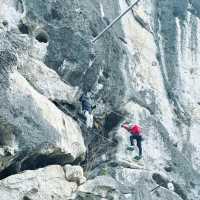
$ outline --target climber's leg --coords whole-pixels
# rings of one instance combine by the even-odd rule
[[[131,134],[130,139],[131,146],[134,146],[134,141],[135,137],[132,135]]]
[[[141,159],[142,155],[142,137],[141,136],[137,136],[137,146],[139,150],[139,156]]]
[[[88,111],[86,111],[88,110],[84,111],[84,114],[86,118],[86,125],[88,129],[90,126],[90,115]]]
[[[93,115],[91,114],[89,114],[89,127],[92,128],[93,128]]]
[[[87,128],[93,128],[93,115],[89,113],[90,112],[86,110],[85,112],[84,110],[84,114],[86,118],[86,124]]]
[[[128,146],[127,150],[132,151],[134,150],[134,136],[132,134],[130,137],[130,141],[131,145],[129,146]]]

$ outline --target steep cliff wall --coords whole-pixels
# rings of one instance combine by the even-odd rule
[[[200,160],[199,156],[200,148],[200,140],[198,134],[200,127],[199,71],[200,5],[197,0],[186,1],[168,0],[140,0],[128,14],[96,42],[92,43],[92,39],[117,16],[129,6],[133,1],[127,0],[87,0],[83,1],[75,0],[36,0],[0,0],[0,114],[0,179],[0,194],[5,199],[27,200],[42,199],[104,199],[143,200],[198,200],[200,191]],[[129,144],[129,135],[120,125],[125,121],[141,124],[145,139],[143,143],[143,159],[137,163],[133,158],[137,153],[137,148],[134,152],[126,151]],[[90,130],[85,127],[78,100],[81,93],[90,91],[97,106],[94,111],[95,121],[95,128]],[[80,168],[65,166],[66,164],[81,165],[87,179],[86,183]],[[173,190],[168,187],[169,183],[173,185]]]

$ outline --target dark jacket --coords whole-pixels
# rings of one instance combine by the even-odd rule
[[[79,100],[81,102],[82,106],[82,110],[84,111],[88,111],[90,114],[92,111],[92,107],[90,98],[86,97],[88,96],[82,95]]]

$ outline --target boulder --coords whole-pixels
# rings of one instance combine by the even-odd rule
[[[22,173],[11,176],[5,179],[0,181],[0,195],[2,200],[44,200],[64,200],[68,199],[71,195],[77,188],[77,184],[73,182],[69,182],[65,179],[65,175],[64,171],[62,167],[58,165],[53,165],[33,171],[29,170]]]
[[[0,100],[1,104],[0,109],[0,127],[1,145],[8,146],[12,150],[11,154],[15,153],[14,160],[10,161],[10,157],[2,164],[3,168],[1,168],[2,172],[0,173],[0,177],[4,178],[9,175],[22,170],[31,169],[35,169],[39,167],[43,167],[49,164],[60,164],[73,163],[74,160],[79,159],[83,159],[86,150],[83,139],[81,130],[76,122],[70,117],[66,115],[44,96],[37,92],[20,73],[14,70],[13,72],[5,72],[4,76],[8,78],[1,77],[5,82],[1,83],[0,92]],[[27,164],[22,164],[19,160],[23,160]],[[10,167],[13,169],[5,171],[5,170]],[[16,163],[16,162],[20,162],[20,166]],[[10,166],[15,165],[14,169]],[[41,156],[43,156],[41,161]]]
[[[63,82],[57,73],[53,70],[49,68],[44,64],[40,61],[32,58],[29,58],[19,70],[19,71],[29,82],[37,91],[45,96],[49,99],[55,101],[65,102],[71,104],[76,103],[77,99],[78,89],[78,87],[73,87]]]
[[[118,192],[119,187],[118,182],[116,180],[109,176],[97,176],[97,177],[91,180],[88,180],[85,184],[81,185],[78,189],[79,194],[82,196],[87,194],[91,194],[91,196],[95,195],[97,196],[101,196],[99,197],[104,198],[108,197],[109,194],[110,196],[109,192],[117,190]]]
[[[82,167],[78,166],[66,165],[64,167],[66,179],[69,181],[75,182],[80,185],[86,182],[86,178],[84,176]]]
[[[1,87],[0,92],[1,95],[0,100],[2,106],[0,108],[1,114],[0,114],[5,123],[12,127],[8,134],[18,136],[11,138],[15,140],[15,144],[18,150],[27,149],[31,149],[35,148],[39,145],[47,142],[53,144],[61,149],[65,154],[71,154],[73,160],[80,156],[85,152],[85,148],[83,140],[80,129],[78,125],[73,119],[66,115],[62,112],[52,103],[44,96],[38,93],[26,80],[22,75],[16,71],[13,73],[9,74],[9,85]],[[1,132],[4,134],[4,131]]]

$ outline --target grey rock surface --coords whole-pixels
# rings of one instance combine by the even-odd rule
[[[37,91],[45,96],[52,101],[65,102],[71,104],[72,104],[77,101],[78,90],[79,89],[75,87],[71,87],[63,82],[57,74],[57,73],[49,68],[40,61],[33,59],[28,59],[26,63],[24,65],[19,71],[26,79]]]
[[[84,155],[85,149],[84,143],[79,126],[72,118],[66,115],[60,110],[44,96],[43,96],[33,89],[27,81],[17,72],[9,73],[9,85],[7,89],[6,86],[1,88],[1,102],[4,102],[1,108],[1,114],[2,132],[1,141],[3,145],[8,145],[14,148],[16,152],[24,152],[31,154],[33,151],[37,154],[43,154],[42,148],[45,148],[44,153],[47,157],[54,154],[58,156],[57,162],[64,163],[72,163],[76,159]],[[47,152],[45,145],[49,146]],[[5,128],[7,132],[3,132]],[[59,162],[59,156],[61,157]],[[15,154],[18,156],[18,153]]]
[[[79,166],[77,166],[65,165],[64,168],[66,179],[69,181],[75,182],[80,185],[84,183],[86,180],[85,176],[84,178],[84,173],[82,168]]]
[[[130,0],[87,0],[83,1],[75,0],[36,0],[0,0],[0,132],[0,176],[2,185],[11,178],[15,181],[19,175],[9,176],[24,170],[34,170],[23,173],[37,174],[37,169],[43,167],[54,164],[72,164],[64,167],[67,179],[80,183],[86,182],[75,189],[74,194],[69,193],[69,198],[80,200],[84,199],[163,200],[198,200],[200,189],[200,142],[199,138],[200,120],[200,87],[199,80],[200,58],[199,54],[200,32],[200,5],[198,0],[153,0],[140,0],[128,14],[95,43],[91,43],[92,39],[134,1]],[[120,125],[124,121],[141,124],[144,136],[143,147],[143,159],[137,162],[132,158],[138,154],[137,148],[132,152],[126,150],[129,143],[129,135]],[[93,112],[95,117],[94,129],[90,130],[86,129],[78,101],[80,94],[91,91],[93,100],[97,105]],[[61,195],[65,194],[64,188],[58,184],[56,193]],[[3,189],[0,193],[4,194],[9,199],[13,198]],[[45,199],[34,194],[31,199]],[[19,188],[13,194],[17,196],[21,195]],[[173,183],[174,191],[168,188],[169,183]],[[87,155],[83,158],[87,147]],[[49,192],[44,190],[41,195]],[[82,165],[83,170],[76,165]],[[39,172],[45,172],[46,167]]]
[[[69,199],[73,192],[75,192],[77,185],[75,182],[69,182],[65,179],[65,175],[64,171],[62,167],[58,165],[53,165],[55,166],[50,166],[33,171],[27,171],[23,173],[11,176],[4,180],[0,181],[0,189],[1,199],[6,200],[12,199],[15,200],[30,199],[34,200],[39,199],[51,200],[53,199],[60,200],[64,200]]]

